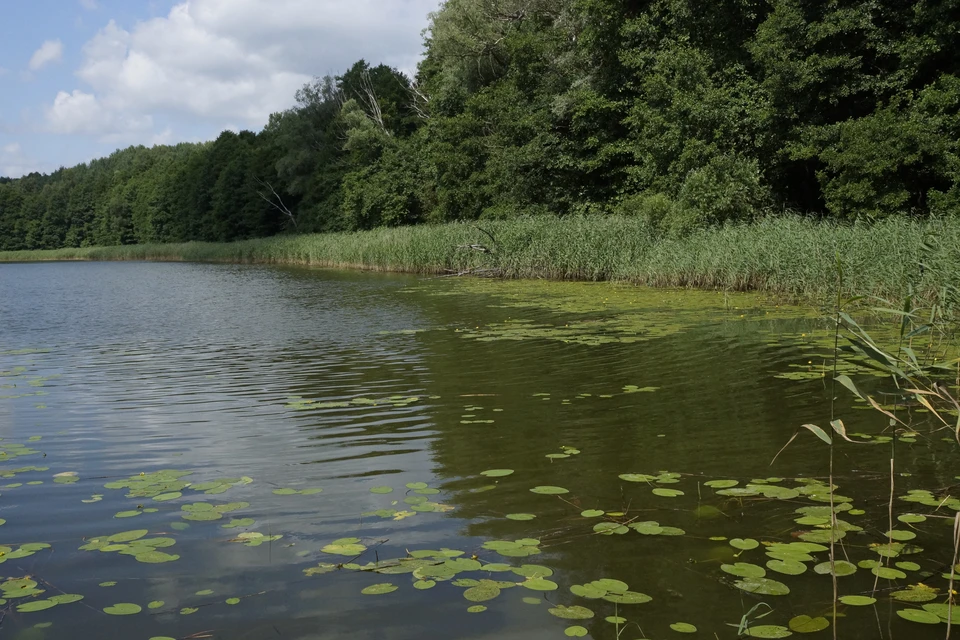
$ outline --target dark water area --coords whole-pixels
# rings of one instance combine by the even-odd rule
[[[564,638],[737,638],[742,616],[772,612],[749,625],[799,626],[797,616],[832,617],[832,578],[814,570],[828,555],[814,547],[786,573],[771,568],[778,546],[817,538],[828,466],[825,445],[806,432],[770,465],[779,448],[805,423],[829,424],[830,394],[824,371],[825,324],[810,313],[747,296],[684,292],[654,292],[605,284],[502,283],[301,269],[191,264],[57,263],[0,267],[0,638],[57,640],[183,638],[249,639]],[[906,534],[895,558],[876,553],[887,540],[890,443],[837,446],[835,480],[847,530],[837,557],[867,564],[838,579],[840,594],[876,597],[873,606],[839,606],[840,638],[942,638],[946,623],[911,621],[896,613],[946,601],[955,503],[938,508],[902,500],[910,489],[928,489],[947,499],[960,471],[958,451],[922,422],[897,447],[894,515],[925,514],[923,522],[893,523]],[[881,434],[887,419],[857,406],[839,389],[837,411],[851,433]],[[904,602],[890,595],[921,583],[938,591],[923,603]],[[898,572],[878,580],[868,561]],[[831,637],[830,629],[795,636]]]

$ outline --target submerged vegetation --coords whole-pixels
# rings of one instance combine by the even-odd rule
[[[731,291],[756,290],[793,297],[826,301],[835,289],[835,258],[839,253],[847,264],[847,289],[867,295],[902,297],[910,291],[919,299],[931,299],[953,284],[960,269],[960,224],[953,219],[921,221],[893,218],[871,225],[845,225],[797,217],[773,218],[753,223],[700,230],[681,237],[663,236],[640,218],[594,217],[534,217],[469,224],[427,225],[338,234],[284,236],[231,243],[195,243],[84,248],[0,253],[0,261],[79,260],[169,260],[310,265],[433,274],[497,275],[508,278],[539,278],[620,281],[662,287],[694,287]]]

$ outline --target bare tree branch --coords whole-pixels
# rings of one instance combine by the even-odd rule
[[[270,197],[258,189],[257,194],[274,208],[284,214],[296,230],[297,222],[294,214],[284,203],[282,199],[270,183],[256,177],[256,181],[263,187],[268,189],[272,195]],[[276,202],[273,201],[275,197]]]

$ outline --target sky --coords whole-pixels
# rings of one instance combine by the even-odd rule
[[[34,171],[47,172],[89,161],[130,145],[171,144],[215,139],[223,129],[259,131],[266,123],[270,113],[292,107],[296,90],[313,77],[341,73],[359,58],[413,72],[422,51],[422,32],[439,0],[5,0],[0,17],[0,176],[17,177]]]

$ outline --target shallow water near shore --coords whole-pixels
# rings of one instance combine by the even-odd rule
[[[831,637],[832,585],[826,561],[827,460],[822,442],[804,436],[770,463],[801,424],[829,422],[828,327],[814,310],[784,306],[759,296],[649,289],[603,284],[435,279],[301,268],[120,262],[0,265],[0,637],[17,639],[286,638],[736,638],[741,631],[760,637]],[[864,444],[837,447],[835,485],[844,534],[839,595],[870,598],[841,604],[836,622],[843,638],[940,638],[953,547],[952,529],[960,447],[915,417],[916,433],[889,440],[882,415],[862,409],[840,390],[836,412]],[[889,448],[895,444],[898,462],[895,492],[896,548],[888,544]],[[866,389],[879,383],[848,370]]]

